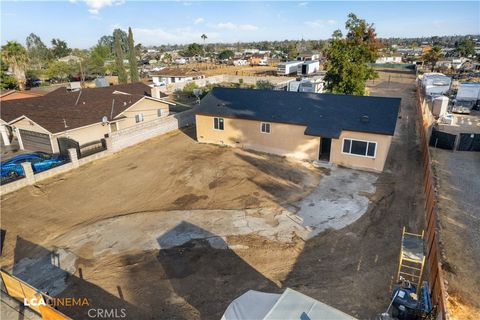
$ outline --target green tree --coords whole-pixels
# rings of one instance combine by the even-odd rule
[[[99,44],[106,46],[109,50],[112,57],[115,53],[115,41],[114,37],[116,33],[120,37],[121,47],[124,54],[128,53],[128,34],[123,30],[118,28],[113,31],[112,35],[106,35],[102,36],[98,41],[98,45]]]
[[[7,90],[17,89],[17,82],[14,77],[10,76],[12,75],[7,74],[8,69],[8,65],[1,60],[0,61],[0,68],[1,66],[0,73],[0,88],[3,89],[9,89]]]
[[[340,30],[334,32],[328,46],[324,52],[327,58],[326,65],[325,86],[327,90],[333,93],[360,95],[365,95],[366,80],[373,79],[377,76],[373,68],[367,64],[374,62],[378,55],[380,44],[377,40],[375,30],[372,24],[368,24],[365,20],[359,18],[353,14],[349,14],[345,27],[347,34],[345,39]]]
[[[1,49],[1,57],[4,62],[12,69],[13,76],[17,82],[19,90],[25,90],[26,86],[26,80],[25,71],[28,60],[28,55],[26,49],[22,45],[17,42],[13,41],[8,41]]]
[[[48,68],[46,72],[46,75],[51,79],[56,79],[60,81],[68,81],[70,77],[78,73],[77,70],[78,69],[75,63],[73,62],[66,62],[58,61],[54,60],[49,63]]]
[[[136,53],[134,42],[133,35],[131,28],[129,26],[128,35],[128,44],[129,48],[128,53],[129,61],[130,77],[130,81],[133,82],[138,82],[139,80],[138,68],[137,64]]]
[[[467,57],[474,56],[475,54],[475,44],[473,40],[469,39],[466,39],[457,44],[456,48],[456,52],[462,57]]]
[[[126,73],[123,62],[124,58],[122,46],[121,41],[121,36],[122,38],[121,32],[114,32],[115,54],[115,62],[118,75],[118,82],[121,84],[126,84],[128,79],[127,73]]]
[[[165,53],[162,59],[163,62],[166,63],[171,63],[173,59],[172,55],[169,53]]]
[[[272,90],[274,88],[274,84],[267,80],[258,80],[255,85],[256,89],[265,90]]]
[[[57,59],[60,58],[67,56],[71,53],[72,49],[70,49],[65,41],[58,39],[52,39],[51,44],[52,44],[51,53],[53,57]]]
[[[297,52],[296,45],[292,43],[289,43],[286,51],[287,59],[288,61],[295,60],[298,54]]]
[[[442,56],[441,48],[438,46],[434,46],[423,55],[423,60],[429,64],[430,64],[431,68],[431,71],[434,71],[435,66]]]
[[[108,47],[99,43],[91,49],[87,64],[87,67],[90,73],[93,73],[99,75],[105,75],[105,61],[110,58],[110,51]]]
[[[184,86],[182,91],[185,93],[192,94],[194,89],[197,89],[198,87],[195,82],[194,83],[193,81],[188,83]]]
[[[193,44],[188,45],[187,50],[182,53],[183,56],[187,56],[188,57],[197,55],[201,55],[203,54],[203,50],[202,46],[196,43],[191,43]]]
[[[100,45],[105,46],[109,51],[109,55],[113,56],[114,54],[114,39],[113,35],[104,35],[99,39],[97,44]]]
[[[26,47],[28,55],[29,63],[30,67],[37,70],[42,68],[46,66],[50,57],[50,51],[42,41],[41,38],[33,33],[31,33],[26,39]]]
[[[218,59],[221,60],[229,59],[235,56],[234,52],[231,50],[225,50],[221,52],[220,52],[218,56]]]

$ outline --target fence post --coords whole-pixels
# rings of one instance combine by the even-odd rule
[[[28,185],[32,185],[35,184],[35,178],[32,166],[33,165],[29,162],[22,162],[21,165],[23,169],[26,181],[27,181]]]
[[[69,158],[74,168],[78,168],[79,166],[77,151],[75,148],[71,148],[67,150],[69,151],[68,152]]]
[[[112,137],[110,136],[106,138],[105,137],[105,142],[106,148],[108,151],[113,152],[113,144]]]

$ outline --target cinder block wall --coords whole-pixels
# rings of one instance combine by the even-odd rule
[[[147,122],[131,127],[114,132],[110,134],[109,149],[110,151],[115,152],[127,147],[149,139],[154,137],[180,128],[195,123],[195,117],[193,109],[183,112],[166,117]]]

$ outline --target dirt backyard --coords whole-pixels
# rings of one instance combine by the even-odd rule
[[[288,286],[361,319],[371,318],[386,309],[397,265],[402,227],[418,233],[423,227],[420,154],[417,142],[413,76],[394,74],[388,82],[382,77],[369,86],[371,95],[402,97],[401,111],[385,171],[377,174],[341,168],[317,168],[308,163],[236,149],[195,143],[192,128],[161,136],[66,174],[2,197],[2,227],[6,232],[1,265],[27,282],[58,297],[86,297],[90,303],[89,308],[126,309],[128,319],[219,319],[230,302],[249,289],[280,293]],[[74,318],[86,318],[86,308],[59,308]]]
[[[440,232],[441,246],[443,254],[442,261],[447,282],[446,288],[449,295],[448,299],[449,307],[454,319],[477,319],[480,312],[480,302],[478,298],[480,294],[480,213],[479,209],[480,203],[478,197],[480,189],[480,152],[454,152],[446,150],[431,148],[432,161],[436,178],[438,183],[438,212],[441,228]]]

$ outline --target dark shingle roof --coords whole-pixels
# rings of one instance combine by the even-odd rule
[[[1,119],[8,122],[23,116],[27,117],[52,133],[56,133],[65,130],[64,119],[70,129],[76,128],[100,122],[103,116],[107,116],[109,120],[113,112],[113,118],[114,118],[146,95],[150,95],[150,87],[142,83],[131,83],[133,84],[118,85],[106,87],[82,89],[81,91],[69,92],[63,87],[49,93],[40,97],[7,101],[1,103]],[[129,94],[114,94],[115,91],[123,92]],[[112,101],[115,100],[114,106],[112,111]]]
[[[342,130],[356,131],[390,135],[394,134],[399,107],[401,99],[369,96],[359,96],[290,92],[282,91],[222,88],[214,88],[202,100],[197,109],[196,114],[273,122],[303,125],[308,126],[304,133],[309,135],[338,138]]]

